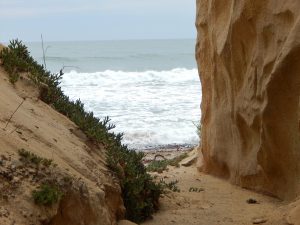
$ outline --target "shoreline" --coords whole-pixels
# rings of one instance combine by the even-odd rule
[[[145,152],[160,151],[186,151],[192,149],[193,149],[199,145],[197,144],[168,144],[164,145],[155,145],[151,146],[151,145],[140,148],[129,148],[132,150]]]

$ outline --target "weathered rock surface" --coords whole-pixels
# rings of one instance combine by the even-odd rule
[[[242,186],[262,191],[284,198],[294,198],[300,191],[300,162],[300,108],[299,104],[300,88],[300,1],[292,0],[283,1],[275,0],[243,0],[237,1],[231,0],[225,1],[197,0],[197,19],[198,39],[196,52],[203,92],[202,107],[202,137],[203,171],[229,179],[233,182]]]
[[[92,193],[92,192],[85,188],[80,188],[80,191],[78,192],[71,191],[64,196],[58,208],[58,212],[53,218],[50,225],[76,225],[87,224],[92,225],[109,224],[113,224],[115,220],[111,213],[105,205],[106,201],[105,197],[106,193],[104,191],[96,193]],[[118,207],[121,202],[113,206],[116,207],[112,210],[117,211]]]
[[[300,225],[300,200],[296,202],[292,204],[291,205],[291,209],[287,216],[287,223],[291,225]]]

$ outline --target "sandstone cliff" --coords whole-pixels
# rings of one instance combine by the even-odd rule
[[[273,0],[243,0],[237,1],[231,0],[225,1],[197,0],[197,19],[198,39],[196,51],[203,91],[202,110],[202,146],[203,162],[202,169],[206,172],[229,179],[233,182],[244,187],[266,192],[282,198],[294,198],[300,191],[300,162],[300,108],[299,104],[300,88],[300,1],[292,0],[283,1]]]
[[[85,135],[79,130],[77,126],[66,117],[60,114],[48,105],[38,99],[39,92],[34,84],[25,77],[21,78],[14,87],[8,80],[8,76],[0,66],[0,197],[0,224],[29,224],[74,225],[78,224],[93,225],[99,224],[108,225],[116,224],[116,220],[124,216],[124,208],[119,185],[105,166],[104,149],[89,142]],[[45,182],[55,182],[63,188],[65,192],[59,204],[45,207],[35,204],[32,197],[32,192]],[[24,149],[29,152],[45,159],[53,160],[53,166],[32,165],[29,161],[20,161],[19,149]]]

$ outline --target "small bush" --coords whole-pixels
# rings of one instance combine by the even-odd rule
[[[54,165],[53,162],[53,160],[51,159],[45,159],[45,157],[42,161],[42,164],[46,167],[51,167],[49,166]]]
[[[9,77],[9,81],[13,84],[15,84],[18,80],[20,76],[17,72],[12,73]]]
[[[168,164],[169,165],[177,167],[179,167],[179,163],[185,158],[189,155],[186,153],[184,153],[172,159],[159,160],[157,161],[155,160],[148,164],[147,169],[150,172],[158,172],[160,173],[167,169]]]
[[[29,58],[29,53],[26,46],[23,45],[21,41],[17,40],[13,40],[8,47],[3,49],[0,53],[0,57],[2,58],[2,63],[4,67],[4,69],[8,72],[9,76],[9,79],[12,84],[15,84],[18,80],[20,76],[20,72],[27,72],[28,70],[28,64],[26,60],[27,59]]]
[[[202,125],[200,120],[198,123],[194,123],[193,121],[193,123],[196,128],[196,132],[199,138],[201,139],[201,133]]]
[[[180,192],[180,190],[177,185],[179,181],[178,180],[172,181],[171,181],[168,183],[163,180],[165,179],[161,179],[160,181],[160,185],[161,185],[163,189],[168,189],[174,192]]]
[[[40,205],[49,206],[53,205],[53,204],[58,202],[62,196],[62,193],[58,187],[53,185],[43,184],[39,189],[32,192],[32,195],[35,203]]]
[[[155,172],[162,173],[165,169],[166,171],[168,164],[169,166],[169,161],[167,160],[155,160],[148,164],[147,169],[150,172]]]
[[[132,221],[139,223],[143,221],[152,215],[159,207],[159,197],[163,191],[163,187],[158,183],[158,185],[148,173],[146,169],[142,162],[144,154],[140,152],[138,153],[134,151],[129,150],[126,146],[120,144],[118,149],[116,145],[112,145],[107,152],[108,156],[107,158],[109,167],[114,171],[115,171],[120,180],[120,184],[122,189],[122,195],[124,202],[126,210],[126,218]],[[121,136],[120,135],[118,141],[121,141]]]
[[[19,156],[21,157],[20,160],[27,163],[31,163],[36,165],[39,166],[41,164],[45,166],[46,167],[48,167],[52,165],[53,160],[40,157],[35,154],[28,151],[24,149],[20,149],[19,151],[18,149]]]

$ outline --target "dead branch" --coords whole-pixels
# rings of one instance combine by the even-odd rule
[[[21,103],[20,103],[16,109],[12,114],[6,124],[6,125],[3,130],[5,130],[10,122],[12,118],[14,115],[22,105],[25,101],[26,99],[25,97]]]
[[[42,45],[43,57],[44,67],[46,70],[46,59],[45,54],[44,43],[42,34],[41,33],[41,39]]]

